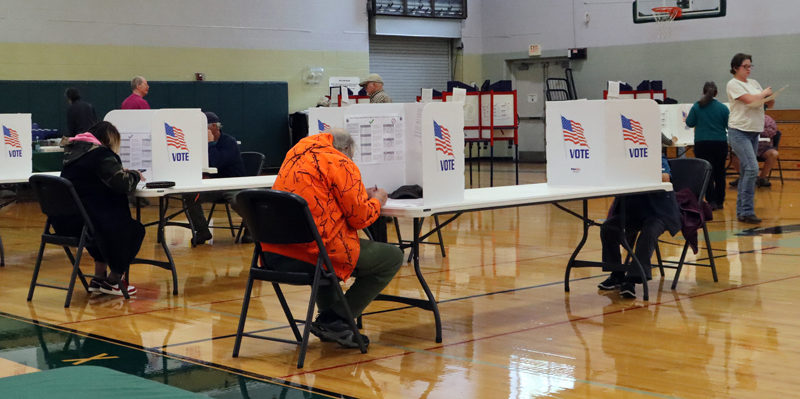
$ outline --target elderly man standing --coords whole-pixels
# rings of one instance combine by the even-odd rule
[[[370,103],[391,103],[392,101],[388,94],[383,89],[384,84],[380,75],[374,73],[367,76],[367,78],[361,81],[359,85],[365,88],[366,93],[370,98]]]
[[[354,150],[354,141],[348,133],[340,129],[334,129],[331,133],[322,133],[303,138],[288,153],[280,169],[273,189],[292,192],[301,196],[307,201],[323,242],[328,251],[335,273],[342,281],[346,281],[351,275],[355,276],[355,281],[345,294],[345,300],[354,317],[358,317],[364,310],[390,282],[403,262],[403,253],[397,246],[358,238],[358,231],[373,223],[379,217],[381,207],[387,201],[387,194],[383,189],[365,188],[358,168],[351,158]],[[320,313],[310,328],[312,333],[324,341],[336,341],[343,347],[358,348],[358,343],[345,318],[344,303],[336,300],[335,291],[329,287],[321,287],[316,299]],[[279,270],[314,270],[318,250],[314,243],[285,245],[260,244],[267,253],[267,262]],[[368,344],[368,338],[362,335],[364,342]]]
[[[148,102],[143,98],[149,93],[149,86],[146,79],[141,76],[135,76],[131,81],[131,86],[132,94],[123,101],[121,105],[121,109],[150,109]]]
[[[237,141],[233,136],[222,133],[220,119],[214,112],[205,112],[208,125],[208,148],[209,166],[217,169],[217,173],[212,177],[217,178],[240,177],[245,175],[245,169]],[[226,191],[195,193],[188,193],[183,195],[183,200],[196,235],[192,240],[195,245],[203,244],[212,237],[208,224],[203,212],[202,202],[215,202],[224,198],[238,214],[238,209],[233,199],[238,190]]]

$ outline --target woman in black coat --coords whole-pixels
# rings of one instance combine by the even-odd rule
[[[64,163],[61,176],[71,181],[87,212],[95,228],[95,244],[87,248],[90,254],[95,259],[95,277],[91,280],[89,291],[121,296],[120,283],[141,246],[145,233],[143,225],[132,218],[127,196],[134,191],[142,177],[138,171],[124,169],[117,153],[120,145],[120,134],[113,124],[103,121],[92,126],[88,132],[75,135],[65,147]],[[83,226],[82,220],[53,220],[56,231],[79,234]],[[126,284],[129,295],[136,294],[136,288]],[[110,269],[110,273],[106,276],[106,269]]]

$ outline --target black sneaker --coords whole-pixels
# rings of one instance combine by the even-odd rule
[[[191,243],[195,246],[204,244],[204,243],[212,238],[212,233],[208,230],[204,230],[206,231],[198,231],[195,236],[191,239]]]
[[[729,183],[730,186],[733,187],[737,187],[739,182],[739,180],[738,178],[734,180]]]
[[[359,345],[351,328],[344,320],[338,319],[332,322],[324,323],[315,321],[310,324],[310,332],[319,338],[322,342],[337,342],[342,346],[348,348],[359,348]],[[361,334],[361,337],[366,347],[369,345],[369,340],[366,335]]]
[[[615,276],[611,275],[602,282],[597,285],[598,289],[603,290],[613,290],[618,288],[624,281]]]
[[[738,221],[743,223],[754,224],[760,224],[762,221],[762,219],[757,217],[754,215],[745,215],[747,216],[742,216],[738,217]]]
[[[634,283],[630,281],[626,281],[621,284],[620,290],[620,294],[623,298],[627,298],[632,299],[636,298],[635,287],[635,283]]]
[[[96,292],[100,292],[100,289],[103,283],[103,281],[99,279],[95,278],[92,278],[89,284],[88,291],[91,293]]]
[[[771,183],[767,178],[758,177],[756,181],[756,186],[759,187],[771,187],[772,184]]]

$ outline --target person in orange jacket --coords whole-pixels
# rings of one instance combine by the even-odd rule
[[[371,225],[380,215],[380,209],[387,199],[387,191],[377,188],[365,188],[358,168],[351,158],[354,150],[354,140],[345,130],[333,129],[330,133],[326,132],[304,138],[288,152],[272,188],[276,190],[292,192],[303,197],[307,202],[330,258],[336,275],[344,282],[356,271],[355,281],[345,294],[345,299],[355,317],[359,316],[370,302],[387,286],[399,269],[403,261],[403,252],[395,245],[359,239],[357,231]],[[336,300],[333,288],[321,287],[316,299],[320,313],[310,327],[312,333],[324,341],[335,341],[346,347],[358,348],[356,339],[345,318],[344,304]],[[267,262],[279,270],[314,270],[318,252],[315,243],[283,245],[261,244],[263,250],[267,252]],[[367,337],[362,335],[364,342],[369,343]]]

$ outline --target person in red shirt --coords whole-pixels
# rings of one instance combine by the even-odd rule
[[[358,231],[373,223],[380,215],[380,207],[385,204],[387,197],[385,190],[376,188],[365,188],[358,168],[351,158],[354,150],[353,138],[346,131],[335,129],[329,133],[322,133],[304,138],[288,152],[272,188],[276,190],[292,192],[304,198],[307,202],[330,258],[336,275],[344,282],[355,272],[355,281],[345,294],[345,299],[355,317],[359,316],[370,302],[389,284],[403,262],[403,253],[397,246],[358,238]],[[324,341],[335,341],[346,347],[357,348],[358,344],[345,318],[344,304],[336,301],[335,291],[329,287],[321,287],[316,300],[320,313],[310,327],[312,333]],[[283,245],[261,244],[263,250],[267,252],[266,261],[278,270],[313,270],[318,253],[315,243]],[[365,343],[369,342],[366,336],[362,336]]]
[[[121,109],[150,109],[148,102],[143,98],[149,93],[149,86],[147,80],[141,76],[135,76],[131,81],[132,94],[123,101],[121,105]]]

